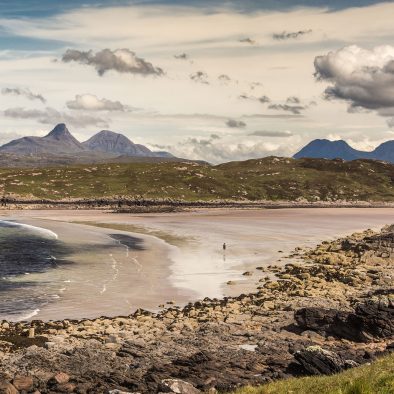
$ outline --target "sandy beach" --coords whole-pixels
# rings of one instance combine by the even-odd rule
[[[60,242],[71,246],[72,253],[68,257],[71,264],[28,279],[52,283],[53,299],[29,318],[50,319],[126,315],[139,308],[158,310],[159,305],[171,300],[180,305],[200,298],[239,294],[253,290],[259,277],[256,267],[287,263],[284,255],[299,246],[314,246],[322,240],[330,239],[367,228],[378,229],[387,223],[393,222],[394,210],[389,208],[377,209],[332,209],[239,210],[215,209],[166,214],[152,214],[136,215],[91,211],[72,211],[52,210],[3,212],[0,218],[47,229],[57,234]],[[130,247],[112,237],[125,235],[137,240],[137,248]],[[221,244],[225,242],[227,247],[224,252]],[[250,271],[252,275],[243,275]]]

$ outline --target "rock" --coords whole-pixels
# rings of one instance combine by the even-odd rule
[[[304,308],[295,312],[295,319],[300,327],[307,330],[313,330],[324,335],[330,335],[358,342],[368,342],[376,338],[391,338],[394,334],[394,306],[391,300],[387,297],[382,297],[376,300],[373,299],[356,306],[354,313],[322,308]]]
[[[254,274],[252,272],[248,271],[245,272],[241,275],[246,276],[251,276]]]
[[[44,347],[49,350],[50,349],[54,348],[56,345],[56,343],[51,341],[47,341],[49,342],[45,342]]]
[[[318,346],[311,346],[303,350],[299,351],[294,354],[295,359],[301,364],[308,374],[315,375],[328,375],[340,372],[352,366],[358,365],[350,360],[345,360],[339,355],[331,351],[325,350]]]
[[[25,376],[17,375],[13,380],[13,382],[12,383],[17,390],[23,390],[28,391],[32,389],[34,382],[33,383],[33,378],[30,376]]]
[[[63,372],[58,372],[60,373],[57,373],[50,379],[48,383],[60,385],[68,383],[70,379],[69,375]]]
[[[117,390],[111,390],[107,393],[110,394],[142,394],[139,392],[128,392],[119,390],[115,389]]]
[[[69,383],[59,384],[56,387],[56,391],[60,393],[72,393],[75,391],[76,387],[76,385],[72,383],[68,382]]]
[[[6,381],[0,381],[0,394],[17,394],[19,393],[17,389],[14,386],[14,385]]]
[[[197,389],[191,384],[187,382],[177,379],[166,379],[161,381],[160,390],[165,393],[189,394],[198,394],[202,392]]]

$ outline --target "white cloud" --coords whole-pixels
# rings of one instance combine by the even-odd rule
[[[316,78],[320,80],[327,81],[330,85],[326,88],[325,93],[327,99],[336,99],[348,101],[350,112],[355,112],[359,109],[376,110],[379,115],[384,116],[394,116],[394,47],[388,45],[375,47],[371,50],[352,45],[343,48],[334,52],[330,52],[326,55],[316,57],[315,62]]]
[[[102,76],[108,71],[113,70],[121,73],[125,73],[145,75],[154,75],[158,76],[163,75],[163,69],[156,67],[142,58],[138,57],[134,52],[128,49],[120,49],[112,50],[107,48],[95,53],[91,50],[87,51],[83,51],[72,49],[68,49],[62,56],[61,60],[65,63],[75,62],[81,64],[90,65],[94,67],[99,75]]]
[[[112,101],[105,98],[101,98],[101,99],[94,95],[90,94],[84,94],[80,95],[76,95],[74,100],[66,102],[69,109],[75,110],[98,111],[121,111],[123,112],[129,110],[129,107],[125,106],[125,105],[118,101]]]

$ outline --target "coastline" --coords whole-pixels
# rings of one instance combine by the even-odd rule
[[[0,334],[4,363],[0,369],[8,378],[5,385],[19,380],[23,369],[31,379],[31,388],[40,388],[44,393],[53,390],[107,392],[118,390],[130,392],[155,393],[161,390],[166,379],[182,379],[203,391],[213,390],[230,391],[239,385],[264,383],[272,380],[312,373],[319,367],[318,373],[332,373],[331,368],[346,369],[349,362],[353,366],[369,362],[390,349],[394,334],[393,267],[394,228],[390,226],[381,233],[369,230],[329,242],[325,241],[314,248],[296,249],[293,254],[300,258],[304,264],[289,263],[282,267],[274,265],[264,271],[265,276],[255,292],[221,299],[206,299],[189,304],[182,308],[171,306],[158,313],[140,310],[129,316],[49,322],[33,321],[37,338],[26,338],[31,324],[12,324],[3,322]],[[61,383],[55,379],[60,373],[67,377]],[[276,280],[268,279],[269,274],[275,274]],[[73,364],[73,359],[78,359],[78,367]],[[125,368],[125,364],[132,365],[133,369]],[[341,321],[347,322],[345,331]]]
[[[304,200],[296,201],[289,201],[283,200],[274,201],[270,200],[256,201],[225,200],[199,201],[174,200],[168,199],[163,200],[147,199],[140,200],[133,198],[130,199],[126,198],[64,199],[57,200],[45,199],[13,198],[7,198],[0,207],[0,211],[29,209],[34,210],[59,209],[76,210],[109,210],[120,213],[168,213],[183,210],[206,209],[276,209],[303,208],[394,208],[394,203],[386,201],[348,201],[344,200],[334,201],[308,201]]]
[[[4,212],[0,217],[12,215],[20,221],[50,228],[60,234],[60,240],[84,250],[89,243],[92,256],[84,254],[70,257],[78,262],[80,266],[75,267],[76,282],[69,283],[72,267],[67,269],[67,277],[54,276],[55,281],[63,291],[51,304],[41,310],[37,318],[44,320],[62,318],[93,318],[103,314],[109,316],[126,315],[140,308],[156,311],[167,302],[173,302],[181,306],[205,297],[218,298],[249,293],[255,290],[259,280],[265,275],[255,267],[259,266],[265,269],[273,264],[284,266],[288,261],[284,256],[297,247],[313,247],[322,241],[363,229],[367,223],[374,229],[380,228],[394,213],[391,209],[355,211],[351,209],[331,210],[316,209],[262,210],[206,209],[173,213],[140,214],[136,215],[81,210],[71,212],[67,210],[25,211]],[[125,269],[124,264],[134,264],[129,258],[125,259],[124,249],[108,252],[108,237],[112,232],[140,238],[148,241],[148,250],[132,252],[146,269],[140,273]],[[114,274],[110,261],[103,260],[103,254],[116,253],[113,257],[123,265],[123,269],[111,286],[108,278]],[[94,261],[109,265],[104,272]],[[222,244],[225,240],[229,248],[223,253]],[[95,255],[95,244],[98,249],[97,259]],[[93,284],[90,277],[96,278]],[[128,303],[123,302],[127,295]],[[105,294],[101,293],[105,285]],[[305,229],[300,233],[299,227]]]

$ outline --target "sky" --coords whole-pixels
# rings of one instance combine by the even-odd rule
[[[354,0],[286,0],[200,1],[194,0],[71,0],[60,2],[53,0],[0,0],[0,144],[27,135],[44,136],[58,123],[65,122],[72,133],[82,142],[104,128],[122,133],[136,143],[141,143],[154,150],[166,150],[180,157],[205,160],[213,163],[262,157],[271,155],[290,156],[314,138],[343,139],[357,149],[370,150],[386,140],[394,139],[394,1]]]

